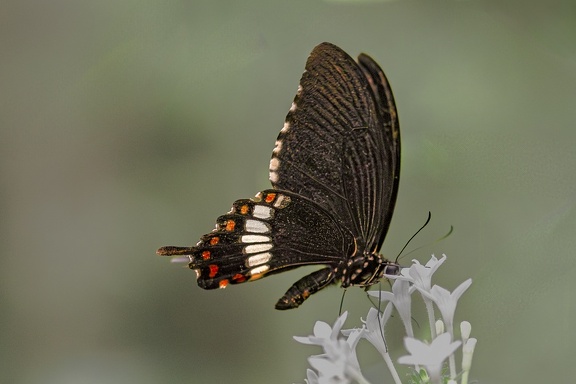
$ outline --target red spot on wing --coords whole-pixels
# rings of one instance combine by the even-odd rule
[[[265,200],[266,203],[270,203],[273,202],[276,197],[276,193],[270,193],[266,195]]]
[[[206,251],[208,250],[202,252],[202,256],[201,254],[203,260],[207,260],[210,259],[210,251]]]
[[[215,245],[219,243],[219,237],[217,236],[210,238],[210,245]]]
[[[220,268],[216,265],[213,264],[208,266],[209,268],[209,278],[214,278],[217,274],[219,269]]]
[[[225,289],[228,284],[229,284],[229,280],[228,279],[224,279],[219,282],[219,288],[223,289],[224,287]]]
[[[232,277],[232,280],[237,283],[242,283],[242,282],[246,281],[246,277],[243,275],[241,274],[237,274]]]

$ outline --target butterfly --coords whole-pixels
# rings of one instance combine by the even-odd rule
[[[330,43],[322,43],[314,48],[308,59],[295,97],[275,144],[269,166],[269,178],[273,188],[259,192],[255,198],[235,201],[230,212],[218,218],[215,229],[202,237],[196,245],[191,247],[164,246],[156,252],[161,256],[185,256],[190,268],[196,271],[198,285],[204,289],[224,288],[229,285],[251,281],[306,265],[320,265],[324,267],[303,277],[293,284],[277,302],[275,308],[281,310],[297,308],[311,295],[331,284],[339,283],[344,288],[351,286],[368,287],[376,283],[386,274],[398,275],[400,268],[397,263],[386,259],[378,252],[388,231],[398,192],[400,167],[400,133],[396,107],[390,86],[380,66],[366,54],[360,54],[357,62],[341,49]]]

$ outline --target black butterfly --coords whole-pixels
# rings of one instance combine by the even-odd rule
[[[360,54],[357,63],[341,49],[331,43],[321,43],[311,52],[295,98],[275,144],[269,169],[269,178],[274,188],[259,192],[254,199],[237,200],[229,213],[218,218],[216,228],[192,247],[162,247],[156,253],[167,256],[186,255],[189,259],[189,267],[197,272],[197,284],[204,289],[224,288],[229,284],[238,284],[306,265],[319,264],[325,267],[299,279],[276,304],[276,309],[296,308],[311,295],[330,284],[340,282],[342,287],[355,286],[367,287],[379,281],[384,274],[398,274],[399,264],[387,260],[378,253],[389,227],[398,191],[400,166],[400,134],[396,108],[390,86],[381,68],[368,55]]]

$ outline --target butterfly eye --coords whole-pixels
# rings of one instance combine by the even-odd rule
[[[397,264],[389,263],[385,266],[384,273],[384,274],[391,275],[399,275],[400,273],[401,267]]]

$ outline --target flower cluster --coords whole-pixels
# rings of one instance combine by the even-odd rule
[[[356,354],[356,347],[360,340],[364,339],[371,343],[382,356],[396,384],[402,383],[387,348],[384,328],[394,309],[403,323],[406,333],[404,344],[408,354],[397,359],[398,363],[413,366],[413,373],[409,379],[411,383],[428,383],[467,384],[476,338],[470,338],[471,324],[465,321],[460,324],[460,339],[456,340],[454,329],[454,316],[458,300],[471,284],[471,279],[466,280],[451,292],[437,285],[431,285],[432,275],[446,259],[445,255],[439,260],[433,256],[425,266],[414,260],[410,268],[403,268],[399,276],[385,276],[394,281],[392,292],[371,290],[370,294],[386,304],[384,311],[380,312],[374,308],[370,309],[365,320],[360,328],[341,330],[347,316],[347,312],[341,315],[332,327],[321,321],[316,322],[313,335],[306,337],[293,337],[300,343],[322,346],[324,354],[310,356],[309,361],[312,369],[308,369],[306,383],[311,384],[322,384],[369,383],[362,374]],[[412,296],[417,291],[423,299],[428,315],[430,330],[430,340],[419,340],[414,337],[411,312]],[[462,346],[461,370],[457,372],[455,352]],[[435,318],[435,307],[440,312],[441,320]],[[448,370],[444,370],[447,361]]]

